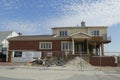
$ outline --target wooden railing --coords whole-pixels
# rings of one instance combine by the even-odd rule
[[[111,41],[111,37],[109,36],[110,37],[104,36],[93,36],[92,39],[94,41],[99,41],[103,40],[107,41]]]

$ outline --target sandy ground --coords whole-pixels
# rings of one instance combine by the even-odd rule
[[[0,80],[120,80],[120,67],[96,67],[91,65],[87,62],[80,58],[76,58],[72,60],[67,63],[63,66],[53,66],[49,67],[37,66],[31,66],[28,64],[25,65],[25,63],[0,63]]]
[[[119,71],[113,70],[106,71],[102,70],[104,71],[99,70],[82,70],[78,69],[80,70],[74,68],[70,68],[66,67],[67,68],[61,67],[57,67],[45,68],[44,70],[44,67],[39,67],[23,66],[0,66],[0,80],[120,80],[120,71],[118,70]],[[96,68],[98,69],[100,67]]]

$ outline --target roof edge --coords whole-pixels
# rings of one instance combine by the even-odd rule
[[[50,29],[54,29],[67,28],[108,28],[108,26],[87,26],[83,27],[79,26],[73,26],[69,27],[53,27]]]

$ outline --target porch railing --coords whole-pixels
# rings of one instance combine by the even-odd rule
[[[103,40],[111,41],[111,36],[103,36]]]
[[[94,41],[98,41],[102,40],[107,41],[111,41],[111,36],[107,36],[103,35],[104,36],[93,36],[92,39]]]

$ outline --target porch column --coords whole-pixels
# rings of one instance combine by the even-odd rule
[[[104,45],[105,44],[101,43],[101,48],[102,56],[104,56]]]
[[[12,55],[13,57],[12,51],[8,51],[8,62],[12,62]]]
[[[98,54],[100,57],[100,44],[98,50],[99,50],[99,54]]]
[[[93,54],[96,55],[96,43],[95,42],[93,43],[94,49],[93,50]]]
[[[75,49],[74,42],[74,38],[72,38],[72,54],[75,54]]]
[[[88,40],[86,40],[87,52],[88,55],[89,53],[88,42]]]

